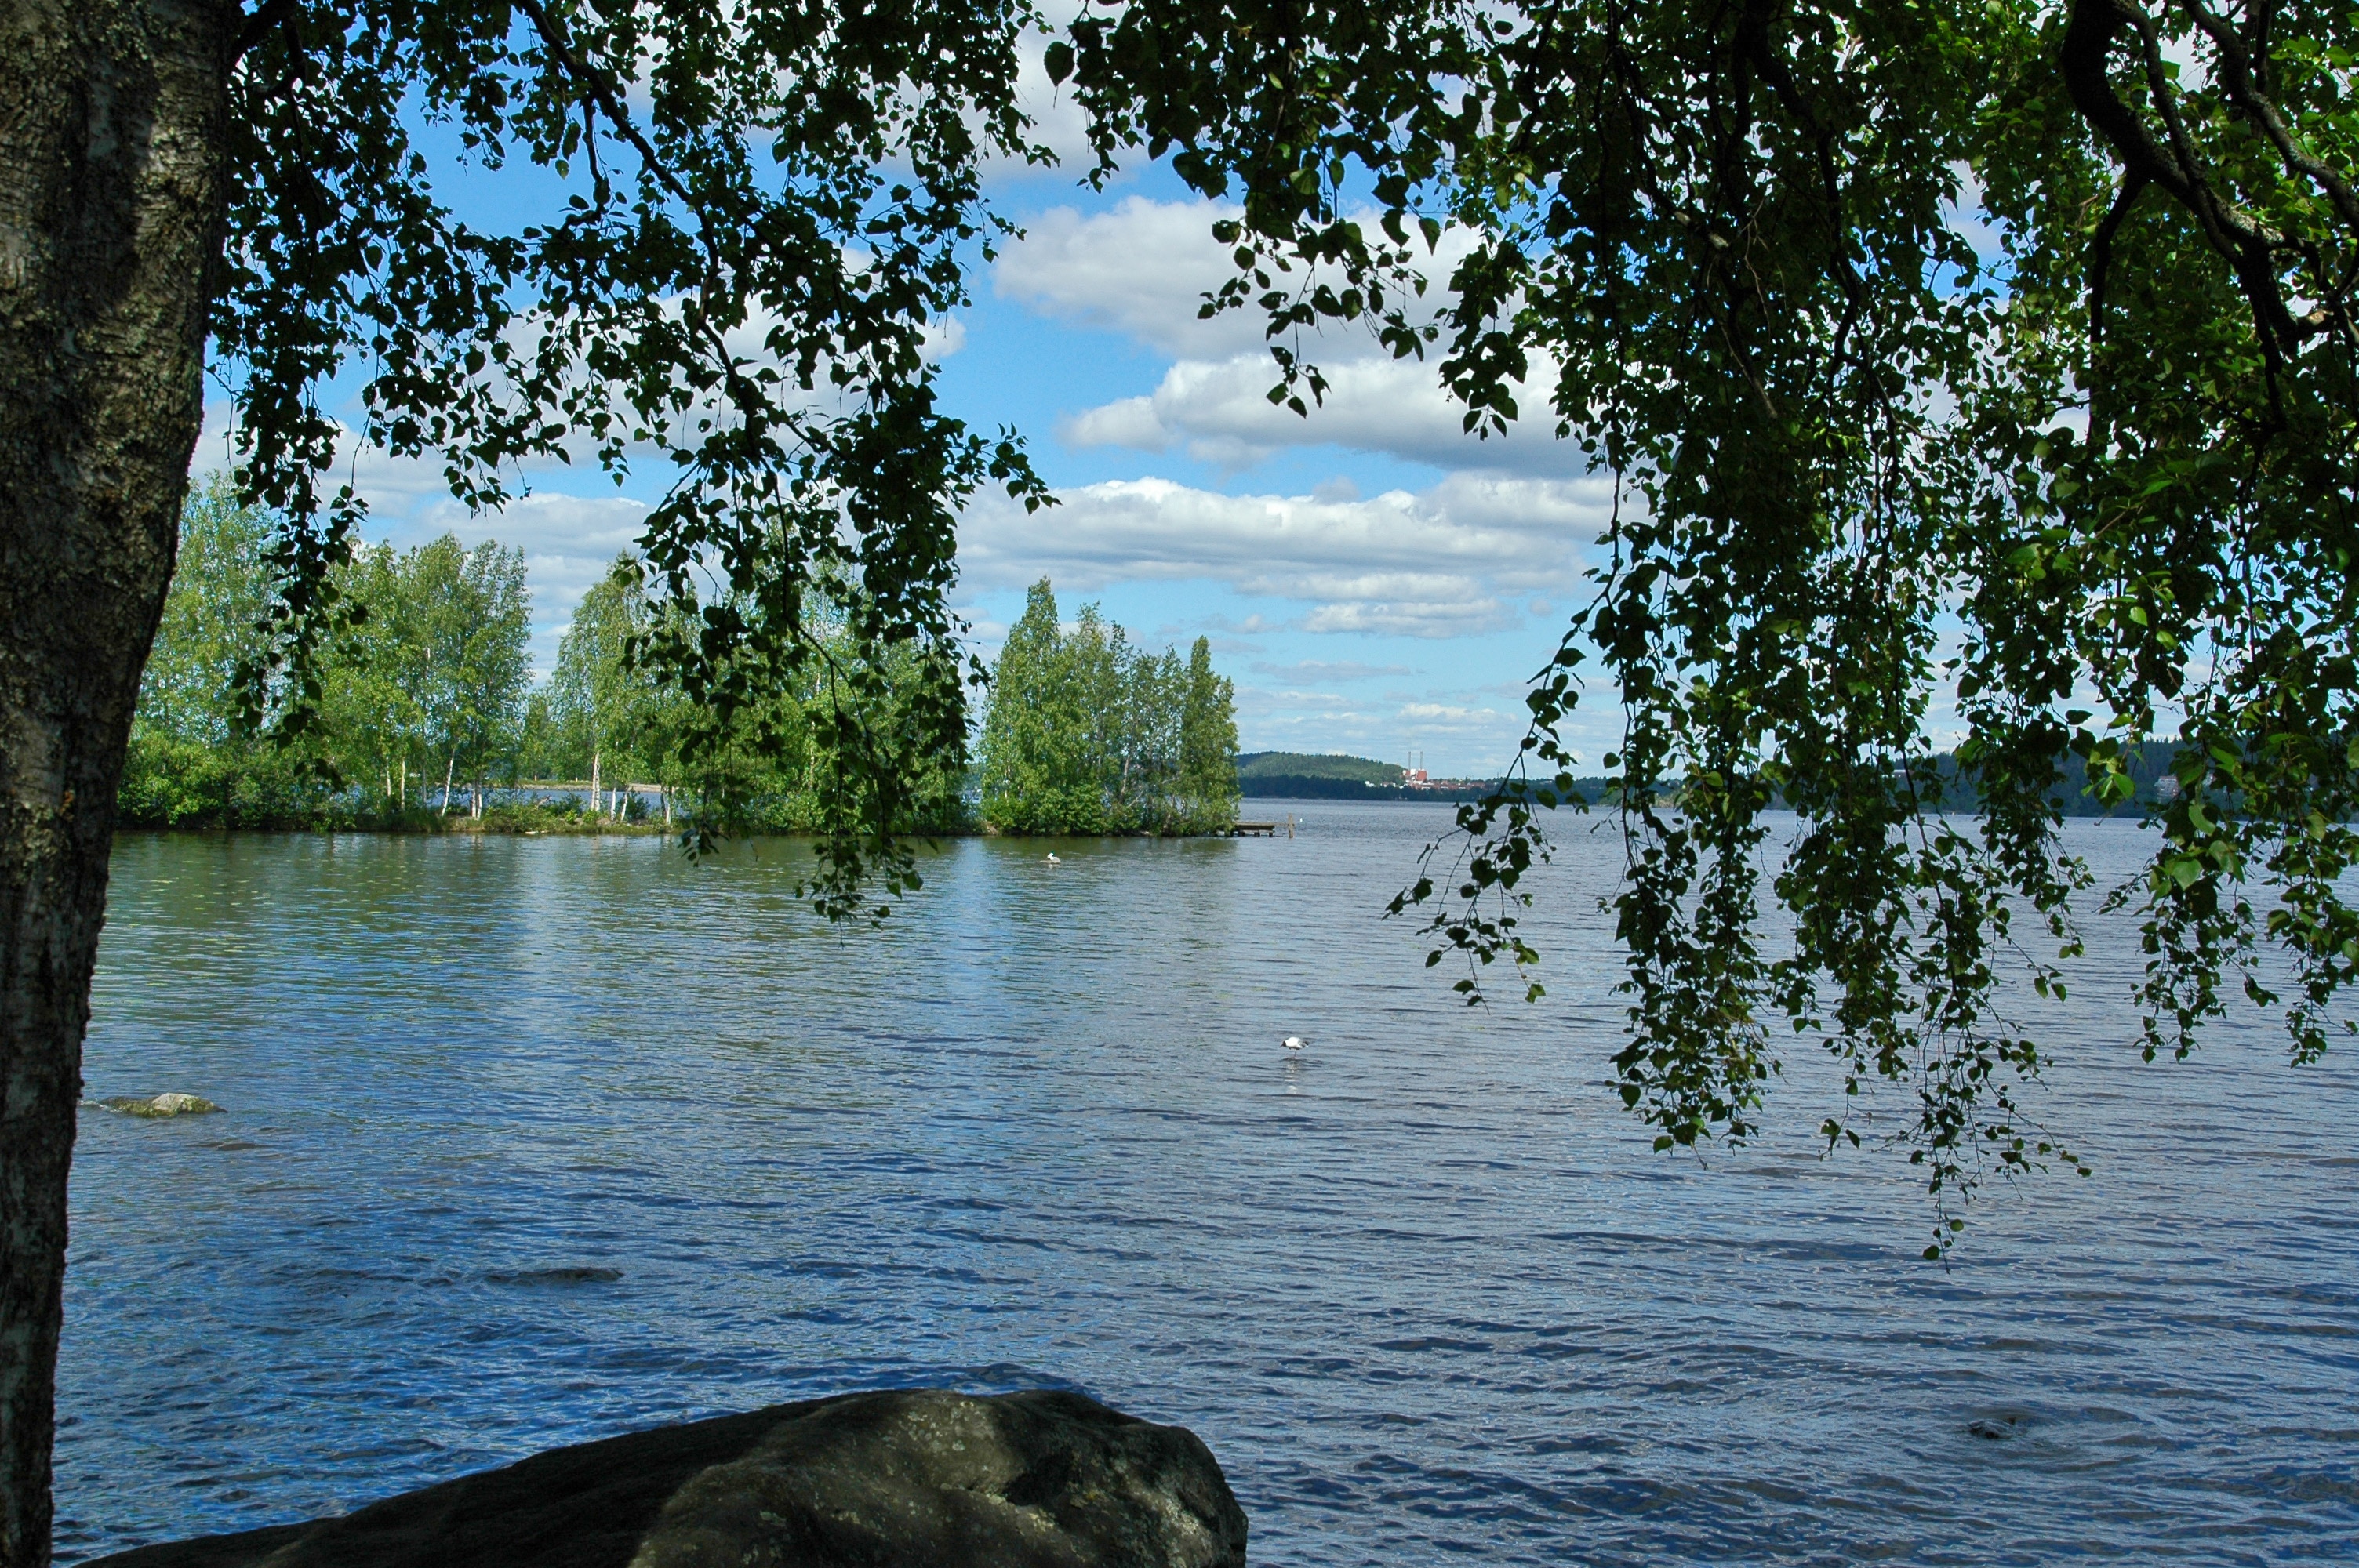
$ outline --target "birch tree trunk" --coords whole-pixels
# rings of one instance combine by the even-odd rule
[[[50,1554],[54,1397],[71,1162],[90,979],[103,914],[115,798],[141,673],[163,605],[201,410],[200,374],[210,287],[217,275],[226,210],[227,80],[241,14],[219,0],[0,0],[0,1568],[45,1568]]]

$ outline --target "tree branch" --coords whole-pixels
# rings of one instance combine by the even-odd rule
[[[2091,267],[2090,294],[2091,333],[2093,341],[2103,340],[2102,312],[2114,238],[2136,200],[2150,182],[2149,174],[2138,168],[2125,171],[2117,199],[2092,237],[2090,248]]]
[[[2151,20],[2128,0],[2074,0],[2060,51],[2060,69],[2070,94],[2085,121],[2110,145],[2128,170],[2163,187],[2193,216],[2212,249],[2230,264],[2252,309],[2260,343],[2273,383],[2283,355],[2302,335],[2290,315],[2270,258],[2273,246],[2284,239],[2248,220],[2222,200],[2198,167],[2179,122]],[[2135,31],[2158,112],[2172,134],[2172,147],[2158,146],[2135,112],[2115,94],[2107,67],[2124,27]]]
[[[265,0],[263,4],[248,16],[235,45],[232,59],[233,64],[266,39],[273,29],[284,27],[289,31],[290,47],[299,48],[299,40],[296,35],[299,8],[298,0]]]
[[[2188,14],[2213,42],[2219,58],[2219,83],[2231,100],[2276,147],[2288,172],[2310,181],[2324,192],[2346,228],[2359,235],[2359,195],[2327,166],[2304,149],[2291,132],[2276,103],[2255,81],[2250,52],[2227,22],[2196,0],[2185,0]]]
[[[598,107],[620,137],[631,145],[640,155],[648,172],[670,194],[692,212],[698,211],[698,204],[636,124],[604,72],[594,70],[574,50],[568,34],[540,0],[516,0],[516,7],[527,16],[559,66]]]

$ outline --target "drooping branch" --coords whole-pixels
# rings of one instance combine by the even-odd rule
[[[2074,0],[2060,50],[2060,70],[2074,105],[2130,172],[2163,188],[2194,217],[2209,245],[2230,264],[2252,310],[2262,351],[2274,380],[2283,356],[2303,335],[2291,316],[2271,257],[2285,239],[2242,213],[2222,197],[2201,168],[2180,121],[2153,22],[2129,0]],[[2110,75],[2111,60],[2125,29],[2136,36],[2139,58],[2170,141],[2168,146],[2158,142],[2139,115],[2115,92]]]
[[[582,94],[585,114],[593,103],[617,135],[639,155],[644,171],[698,220],[698,238],[707,264],[705,287],[710,290],[725,269],[714,243],[702,208],[636,123],[607,72],[594,69],[573,46],[570,34],[540,0],[516,0],[560,70]],[[739,372],[710,310],[698,312],[699,334],[720,360],[722,373],[741,403],[759,400]],[[594,163],[595,136],[587,138]]]
[[[1739,23],[1736,42],[1741,54],[1757,69],[1779,105],[1811,141],[1828,208],[1827,218],[1833,237],[1834,279],[1845,296],[1848,314],[1835,339],[1837,355],[1841,354],[1852,323],[1865,306],[1868,291],[1849,250],[1851,229],[1845,218],[1843,195],[1836,160],[1834,131],[1821,122],[1795,81],[1790,68],[1769,34],[1775,0],[1749,0]]]
[[[2188,0],[2186,11],[2216,46],[2219,64],[2218,82],[2232,102],[2264,133],[2282,157],[2288,171],[2313,182],[2325,193],[2345,225],[2359,232],[2359,193],[2325,164],[2306,150],[2289,129],[2278,106],[2255,81],[2250,52],[2227,22],[2195,0]]]
[[[2217,81],[2232,104],[2270,141],[2290,176],[2310,182],[2324,194],[2351,236],[2359,240],[2359,193],[2331,168],[2310,152],[2293,134],[2277,104],[2255,78],[2252,52],[2227,22],[2197,0],[2185,0],[2188,15],[2213,43],[2218,58]],[[2327,306],[2292,323],[2298,335],[2306,337],[2328,329],[2336,315],[2348,316],[2349,270],[2343,279],[2331,287]]]
[[[2147,170],[2133,168],[2125,173],[2115,201],[2091,238],[2090,246],[2090,325],[2093,343],[2103,339],[2103,311],[2114,237],[2137,200],[2152,180]]]
[[[701,211],[697,202],[641,131],[614,88],[610,74],[594,69],[574,48],[569,33],[539,0],[516,0],[517,8],[524,13],[563,73],[605,117],[617,136],[628,143],[640,156],[648,173],[672,197],[691,211]]]

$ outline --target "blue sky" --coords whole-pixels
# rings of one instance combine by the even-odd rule
[[[1276,375],[1252,317],[1196,319],[1201,295],[1229,276],[1224,251],[1209,233],[1220,211],[1193,199],[1166,170],[1149,168],[1094,193],[1077,182],[1086,162],[1071,107],[1044,97],[1036,113],[1064,168],[1009,174],[993,198],[1027,232],[977,278],[973,306],[943,327],[942,384],[946,406],[984,430],[1015,424],[1062,504],[1032,515],[991,497],[962,520],[960,605],[985,654],[994,652],[1032,580],[1050,577],[1067,618],[1090,600],[1150,646],[1210,636],[1217,666],[1235,683],[1244,748],[1349,752],[1399,762],[1413,752],[1438,774],[1495,773],[1522,737],[1524,682],[1551,654],[1605,513],[1608,490],[1539,424],[1487,442],[1465,435],[1430,364],[1393,362],[1362,333],[1332,335],[1314,350],[1335,390],[1308,420],[1270,406],[1262,395]],[[373,508],[372,535],[408,546],[448,531],[523,546],[535,597],[535,662],[545,673],[580,595],[630,541],[660,475],[638,475],[619,492],[596,470],[535,470],[529,494],[498,514],[470,515],[443,492],[434,469],[362,457],[352,471]],[[488,178],[453,170],[442,189],[463,216],[473,199],[514,200],[516,170]],[[1576,746],[1593,766],[1611,715],[1610,693],[1597,692]],[[199,468],[221,461],[218,412]]]

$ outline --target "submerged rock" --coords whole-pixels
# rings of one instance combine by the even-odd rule
[[[1247,1523],[1209,1449],[1188,1430],[1137,1421],[1078,1394],[1045,1390],[983,1398],[928,1390],[854,1394],[665,1428],[546,1453],[508,1466],[382,1501],[342,1518],[142,1548],[100,1560],[85,1568],[1243,1568]]]
[[[147,1119],[161,1119],[186,1115],[221,1112],[224,1108],[199,1096],[176,1092],[168,1092],[148,1098],[113,1097],[92,1103],[121,1114]]]
[[[621,1271],[608,1267],[588,1266],[561,1266],[530,1271],[493,1271],[485,1277],[494,1283],[530,1285],[556,1284],[603,1283],[618,1281],[623,1276]]]

